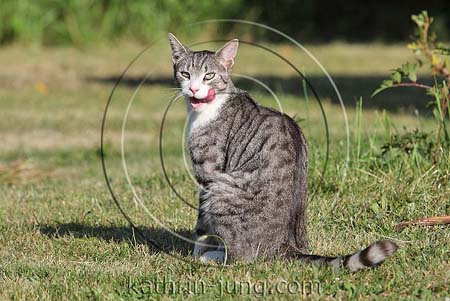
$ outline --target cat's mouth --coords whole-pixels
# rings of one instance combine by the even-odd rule
[[[215,95],[215,90],[211,88],[211,89],[208,90],[208,93],[206,97],[201,99],[200,99],[193,97],[189,97],[190,102],[192,106],[194,109],[198,109],[204,105],[211,102],[215,99],[216,93]]]

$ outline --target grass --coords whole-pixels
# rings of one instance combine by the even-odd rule
[[[123,172],[120,157],[120,140],[122,119],[129,98],[136,90],[131,86],[119,86],[106,121],[106,161],[113,188],[125,210],[145,234],[162,244],[183,261],[148,248],[130,228],[113,203],[105,184],[99,159],[99,139],[102,114],[112,83],[88,80],[118,75],[140,48],[127,43],[119,49],[102,48],[83,51],[67,48],[46,49],[13,47],[0,49],[0,113],[1,166],[15,168],[18,161],[26,167],[27,173],[14,173],[14,181],[0,179],[0,299],[96,299],[100,300],[135,299],[187,299],[210,300],[214,297],[255,300],[264,295],[269,299],[297,299],[301,297],[313,299],[443,299],[449,296],[449,255],[450,233],[447,226],[405,228],[399,233],[393,229],[397,223],[426,216],[450,214],[450,173],[448,161],[439,166],[417,165],[406,154],[397,154],[391,158],[381,156],[381,144],[387,140],[384,112],[364,107],[371,100],[363,99],[362,110],[353,105],[347,106],[350,129],[350,161],[347,170],[345,160],[346,140],[344,118],[339,106],[328,99],[323,100],[330,130],[330,159],[324,182],[317,186],[324,161],[324,129],[320,111],[313,99],[302,101],[303,94],[279,93],[285,112],[306,120],[300,121],[309,142],[311,156],[309,186],[317,192],[309,200],[308,227],[311,250],[319,254],[345,254],[360,249],[375,240],[389,238],[398,242],[402,249],[383,265],[375,269],[352,273],[305,265],[299,262],[258,262],[252,265],[237,263],[230,266],[203,266],[190,259],[191,245],[168,234],[134,201]],[[158,137],[160,120],[172,91],[164,83],[144,86],[137,94],[127,120],[125,152],[131,181],[146,207],[166,225],[181,235],[191,236],[197,213],[183,206],[165,182],[159,162]],[[310,48],[333,75],[365,76],[369,74],[382,74],[403,60],[407,53],[397,46],[332,44]],[[164,133],[164,156],[170,179],[183,197],[195,204],[196,190],[183,165],[181,139],[185,116],[183,104],[179,103],[171,109]],[[267,58],[268,64],[256,64],[263,56],[244,49],[236,66],[241,73],[290,76],[292,72]],[[130,69],[130,76],[140,77],[152,68],[158,76],[171,76],[168,55],[156,50]],[[425,116],[418,117],[399,112],[388,114],[398,133],[417,128],[429,131],[433,129],[433,121]],[[291,48],[279,45],[278,50],[283,51],[311,74],[319,74]],[[268,93],[255,90],[253,94],[263,103],[275,106]],[[197,294],[170,290],[174,284],[194,291],[197,283]],[[308,286],[320,282],[320,292],[308,293]],[[292,295],[282,283],[291,283]],[[251,294],[244,286],[250,282]],[[277,284],[283,293],[276,293]],[[152,287],[156,282],[159,293]]]

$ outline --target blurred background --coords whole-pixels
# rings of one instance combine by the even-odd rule
[[[416,56],[407,46],[418,31],[410,15],[426,10],[435,18],[431,28],[447,48],[450,37],[450,0],[367,0],[304,1],[286,0],[133,0],[0,0],[0,271],[0,299],[52,300],[67,299],[116,300],[131,276],[141,279],[148,274],[165,275],[168,269],[175,271],[174,279],[194,279],[189,265],[147,250],[113,203],[107,189],[101,164],[100,134],[107,100],[111,100],[105,120],[104,144],[105,162],[111,186],[122,207],[146,235],[182,256],[189,256],[192,245],[170,235],[149,216],[150,211],[162,223],[182,236],[191,237],[198,213],[181,202],[167,184],[160,162],[160,144],[168,178],[179,194],[191,204],[197,204],[197,188],[187,172],[190,168],[185,142],[186,108],[182,100],[168,108],[169,100],[177,94],[167,33],[172,32],[184,43],[196,50],[218,50],[228,39],[237,38],[241,40],[233,72],[236,85],[247,90],[259,103],[279,109],[267,87],[276,94],[285,112],[299,122],[307,139],[309,148],[309,238],[314,251],[320,254],[345,254],[358,249],[377,239],[394,237],[407,244],[394,263],[369,273],[336,275],[328,270],[308,270],[294,264],[287,269],[278,267],[267,272],[267,264],[239,275],[241,270],[196,270],[200,279],[252,279],[266,279],[267,275],[280,274],[281,279],[318,279],[327,285],[325,295],[343,299],[363,299],[377,295],[395,300],[410,296],[427,299],[441,299],[448,295],[448,271],[442,268],[448,261],[449,232],[439,228],[395,232],[395,224],[428,216],[448,215],[450,211],[450,161],[446,111],[444,101],[413,87],[396,87],[372,97],[373,91],[403,63],[416,61]],[[233,22],[197,23],[212,19],[239,19],[256,22],[281,30],[302,44],[327,70],[342,95],[345,111],[325,73],[309,54],[272,31],[248,24]],[[445,86],[442,76],[434,83],[429,61],[415,74],[421,84]],[[445,66],[434,56],[428,59],[443,70]],[[440,56],[449,64],[449,49]],[[162,127],[162,118],[167,109],[169,113]],[[414,78],[411,73],[401,79]]]
[[[100,127],[106,102],[113,88],[125,69],[143,49],[147,49],[127,70],[113,96],[107,124],[111,136],[107,140],[117,152],[114,158],[118,159],[121,120],[129,100],[134,100],[128,123],[130,138],[139,150],[136,159],[137,173],[140,168],[139,158],[149,151],[146,147],[155,146],[155,136],[145,136],[145,132],[157,136],[161,117],[175,87],[167,37],[167,32],[173,32],[181,41],[195,49],[219,49],[227,39],[239,38],[241,42],[234,69],[236,85],[249,91],[263,104],[277,107],[266,88],[240,75],[251,76],[261,81],[281,98],[287,112],[302,122],[311,143],[319,145],[317,156],[323,160],[327,118],[330,125],[329,134],[341,144],[347,133],[344,127],[345,114],[340,105],[338,96],[323,70],[312,57],[279,34],[254,25],[225,21],[198,23],[210,19],[239,19],[261,23],[285,32],[308,49],[330,74],[338,88],[350,117],[364,108],[366,121],[372,120],[370,130],[391,133],[392,128],[425,128],[433,113],[429,103],[434,99],[423,90],[405,87],[388,90],[372,98],[373,93],[395,68],[415,59],[411,50],[405,46],[418,31],[410,16],[426,9],[434,18],[432,28],[441,41],[446,42],[450,37],[450,1],[408,1],[408,5],[395,1],[246,1],[230,0],[208,1],[191,0],[115,1],[4,0],[0,2],[0,122],[0,133],[3,143],[0,160],[8,162],[23,158],[33,158],[55,168],[76,163],[82,158],[86,159],[86,167],[97,174],[98,166],[92,167],[92,162],[98,160]],[[175,125],[181,129],[185,118],[184,107],[180,106],[175,111]],[[429,72],[418,70],[420,81],[431,85],[435,80]],[[402,121],[391,127],[385,112],[394,113],[391,117]],[[169,149],[179,148],[180,141],[176,140]],[[158,155],[158,148],[152,147],[150,153]],[[174,158],[179,158],[180,153],[170,151]],[[309,80],[307,84],[299,72]]]
[[[432,29],[442,42],[448,41],[450,34],[450,1],[408,1],[407,5],[394,1],[276,1],[241,1],[235,0],[203,1],[195,0],[113,1],[4,0],[0,2],[0,133],[3,143],[0,160],[10,162],[25,158],[56,169],[75,168],[75,174],[81,175],[76,166],[82,158],[87,169],[97,176],[99,152],[99,137],[104,108],[111,91],[125,69],[142,50],[147,48],[127,70],[113,96],[106,126],[109,136],[105,138],[114,154],[110,159],[119,159],[121,124],[128,102],[133,99],[127,125],[129,145],[136,146],[136,172],[140,172],[142,159],[149,152],[155,156],[149,159],[159,170],[158,151],[155,140],[165,108],[175,89],[167,32],[173,32],[183,42],[195,49],[219,49],[227,39],[239,38],[241,42],[234,69],[236,85],[250,91],[255,98],[264,104],[278,108],[268,90],[254,81],[238,75],[255,77],[276,93],[288,113],[302,123],[311,145],[317,144],[318,167],[323,165],[326,122],[339,151],[347,133],[344,124],[345,116],[336,93],[324,72],[311,56],[286,39],[272,31],[253,25],[234,22],[198,23],[210,19],[239,19],[261,23],[285,32],[308,49],[330,74],[338,88],[351,120],[364,108],[364,120],[371,123],[364,130],[390,134],[392,130],[423,128],[432,122],[432,98],[424,90],[405,87],[390,89],[372,98],[373,93],[395,68],[415,59],[411,50],[405,46],[418,31],[410,16],[426,9],[434,18]],[[181,135],[185,118],[184,105],[179,106],[174,109],[173,135]],[[180,140],[170,141],[169,154],[175,160],[181,158]],[[417,71],[421,82],[431,84],[434,80],[430,73]],[[400,121],[391,126],[385,112],[396,114],[389,117]],[[309,86],[299,75],[300,71],[307,78]],[[318,176],[321,169],[312,167]]]
[[[89,80],[112,84],[130,59],[146,45],[152,45],[156,50],[152,62],[148,62],[145,68],[133,74],[136,81],[148,67],[167,58],[166,33],[173,32],[188,44],[201,41],[239,37],[242,41],[272,44],[272,48],[288,59],[297,61],[323,96],[335,101],[323,74],[312,67],[308,68],[302,53],[282,37],[262,28],[242,24],[224,23],[194,24],[199,21],[214,19],[240,19],[262,23],[282,31],[310,48],[331,74],[340,88],[346,102],[353,105],[358,97],[370,98],[372,92],[392,69],[412,56],[405,46],[415,32],[410,16],[426,9],[434,17],[433,28],[442,42],[450,38],[450,2],[443,0],[428,1],[426,5],[420,0],[408,1],[407,5],[396,1],[296,1],[292,0],[276,1],[246,1],[230,0],[208,1],[187,0],[121,1],[108,0],[90,1],[25,0],[19,1],[5,0],[0,3],[0,45],[2,52],[0,76],[6,88],[20,85],[26,81],[34,81],[41,87],[54,84],[61,80],[68,86]],[[245,72],[265,76],[266,82],[276,89],[290,93],[297,85],[296,74],[283,69],[286,65],[258,64],[250,49],[248,58],[242,49],[240,58],[251,63],[245,66]],[[416,108],[425,109],[426,103],[419,100],[424,93],[410,89],[388,91],[391,100],[379,98],[366,102],[366,105],[394,110],[407,108],[412,113]],[[171,81],[170,67],[168,72],[158,68],[160,82]]]
[[[129,1],[101,0],[96,1],[82,0],[78,1],[72,0],[67,1],[47,0],[40,1],[24,0],[19,1],[5,0],[0,3],[0,43],[4,45],[19,43],[24,45],[37,44],[45,46],[71,45],[84,46],[90,44],[119,42],[124,40],[145,43],[151,42],[157,32],[167,30],[178,32],[186,29],[186,24],[207,19],[224,19],[228,18],[249,20],[273,26],[298,40],[317,43],[328,43],[332,41],[363,42],[386,42],[390,43],[408,40],[411,33],[410,16],[426,9],[435,19],[434,26],[441,39],[448,39],[450,32],[450,2],[443,0],[426,1],[414,0],[404,3],[399,1],[375,0],[363,1],[297,1],[293,0],[271,1],[264,0],[260,1],[252,0],[247,1],[229,0],[208,1],[204,0],[167,1],[159,0],[147,1],[143,0]],[[251,40],[270,39],[264,31],[244,32]],[[228,31],[243,34],[240,29],[231,27]],[[213,37],[216,33],[213,29],[203,34]],[[192,36],[199,33],[186,30]]]

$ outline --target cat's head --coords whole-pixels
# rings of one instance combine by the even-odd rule
[[[234,88],[230,78],[232,68],[237,51],[239,43],[237,39],[232,40],[227,43],[220,49],[215,52],[207,51],[192,51],[181,43],[174,35],[169,33],[169,40],[172,51],[172,58],[175,78],[179,84],[183,94],[188,97],[193,110],[200,111],[215,101],[219,95],[225,96],[231,92]]]

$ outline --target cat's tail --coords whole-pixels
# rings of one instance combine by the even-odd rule
[[[377,266],[384,262],[388,256],[392,255],[398,248],[398,245],[389,240],[380,240],[373,243],[366,248],[360,251],[350,255],[335,257],[331,257],[315,255],[310,255],[298,253],[293,254],[293,257],[309,263],[323,264],[330,265],[337,270],[343,267],[351,271],[356,271],[360,269],[369,268]]]

